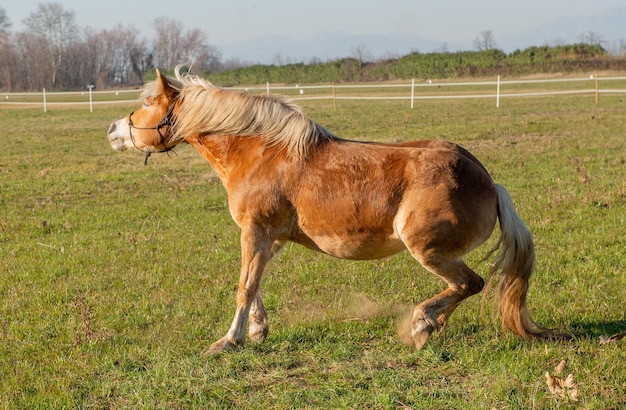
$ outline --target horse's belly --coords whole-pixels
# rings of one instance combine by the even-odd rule
[[[309,238],[312,243],[308,245],[304,242],[303,244],[308,247],[342,259],[350,259],[359,260],[376,259],[390,256],[406,249],[404,243],[396,238],[383,238],[375,236],[359,234],[352,234],[348,236],[328,235],[317,235]]]

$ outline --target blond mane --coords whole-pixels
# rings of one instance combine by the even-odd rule
[[[175,79],[168,78],[171,86],[179,92],[178,103],[174,120],[172,141],[183,140],[193,135],[226,135],[244,137],[260,136],[268,146],[277,146],[285,150],[287,154],[302,159],[306,157],[310,147],[321,142],[338,138],[322,126],[309,119],[297,104],[285,97],[255,95],[244,92],[224,90],[197,76],[181,75],[177,67]],[[158,89],[158,81],[147,85],[142,94],[142,98],[158,95],[164,91]]]

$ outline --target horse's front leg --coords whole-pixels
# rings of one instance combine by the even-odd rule
[[[236,309],[233,321],[226,335],[210,346],[209,353],[213,354],[236,347],[243,346],[249,315],[254,304],[254,312],[267,322],[265,311],[260,293],[260,284],[263,271],[273,254],[272,249],[273,240],[269,238],[267,232],[261,228],[252,227],[248,228],[242,228],[241,241],[242,252],[241,269],[236,301]]]
[[[261,289],[259,288],[256,296],[252,303],[249,315],[249,331],[248,333],[251,340],[255,342],[263,342],[268,334],[269,327],[266,310],[263,301]]]
[[[252,303],[249,315],[249,329],[248,334],[250,339],[255,342],[263,342],[267,336],[269,329],[268,319],[262,296],[261,285],[255,298]],[[270,253],[270,257],[272,257],[281,250],[285,242],[278,240],[273,243]]]

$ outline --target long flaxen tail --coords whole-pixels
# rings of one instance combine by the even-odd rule
[[[499,249],[488,282],[488,289],[493,279],[498,278],[498,284],[497,289],[499,314],[504,325],[523,338],[568,338],[568,335],[556,333],[541,326],[534,322],[529,313],[526,299],[529,286],[529,280],[535,267],[535,254],[532,236],[524,222],[518,214],[508,193],[504,187],[495,184],[498,201],[498,213],[501,235],[497,245],[492,252]]]

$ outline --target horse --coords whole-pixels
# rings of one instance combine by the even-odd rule
[[[567,336],[542,327],[531,318],[527,306],[529,279],[535,268],[535,254],[532,236],[516,209],[506,189],[493,181],[485,167],[469,151],[454,143],[438,140],[411,141],[393,144],[354,141],[340,138],[310,119],[298,105],[284,97],[258,95],[220,88],[197,76],[181,73],[177,66],[174,77],[167,77],[157,70],[156,80],[145,85],[140,97],[143,106],[108,127],[108,140],[114,150],[136,149],[145,153],[146,163],[150,154],[172,150],[179,143],[189,144],[211,164],[227,192],[230,215],[241,231],[241,266],[234,318],[226,335],[209,346],[209,354],[244,346],[247,329],[250,340],[260,342],[267,337],[269,326],[261,290],[262,275],[267,264],[288,241],[338,258],[360,260],[383,258],[406,250],[426,269],[442,278],[448,286],[444,291],[414,307],[411,320],[411,335],[416,349],[421,349],[434,331],[443,327],[461,301],[484,290],[485,280],[464,263],[462,256],[487,241],[499,221],[500,238],[486,257],[496,256],[487,280],[488,288],[497,277],[498,313],[504,326],[523,338],[563,338]]]

